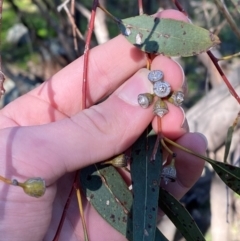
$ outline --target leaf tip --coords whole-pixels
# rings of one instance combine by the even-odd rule
[[[210,31],[209,30],[209,35],[212,42],[213,42],[213,46],[220,44],[221,42],[218,36],[214,34]]]

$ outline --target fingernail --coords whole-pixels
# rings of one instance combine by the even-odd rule
[[[181,69],[182,75],[182,87],[186,85],[185,76],[185,74],[183,68],[179,62],[175,59],[171,59],[177,64],[178,64],[179,68]]]
[[[185,118],[181,127],[183,129],[187,132],[189,132],[189,126],[187,121],[186,118]]]
[[[116,92],[117,96],[125,102],[131,105],[135,106],[139,106],[138,101],[138,95],[144,93],[152,93],[152,86],[150,82],[147,77],[149,72],[149,70],[145,69],[141,69],[120,87]]]
[[[187,132],[189,132],[189,126],[186,118],[185,111],[184,112],[183,108],[179,107],[182,111],[184,116],[181,127],[183,129]]]

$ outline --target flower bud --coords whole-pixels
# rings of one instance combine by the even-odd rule
[[[38,198],[39,197],[43,196],[46,190],[45,181],[45,180],[39,177],[35,178],[31,178],[26,181],[23,183],[19,183],[19,187],[20,186],[23,188],[24,192],[30,196]]]
[[[123,154],[121,154],[119,155],[114,158],[110,160],[108,160],[102,163],[103,164],[109,164],[114,166],[115,167],[126,167],[127,165],[127,159],[125,155]]]

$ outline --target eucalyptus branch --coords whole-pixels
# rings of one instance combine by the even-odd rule
[[[215,66],[217,69],[223,80],[227,86],[231,94],[238,102],[240,105],[240,98],[234,89],[224,73],[218,63],[219,59],[214,56],[211,51],[207,51],[207,53]]]
[[[229,91],[231,94],[237,101],[240,105],[240,98],[238,94],[236,92],[232,86],[224,73],[218,63],[219,59],[220,61],[221,59],[216,58],[212,53],[211,51],[207,51],[207,53],[210,58],[218,71],[229,90]],[[179,0],[172,0],[175,5],[178,9],[180,11],[184,13],[187,15],[186,13],[179,2],[177,1]],[[218,0],[214,0],[216,1]]]
[[[181,11],[184,15],[188,16],[188,14],[187,13],[178,1],[179,0],[172,0],[172,1],[175,5],[179,11]]]
[[[232,3],[237,10],[237,11],[240,15],[240,2],[237,0],[231,0]]]
[[[218,0],[214,0],[218,9],[220,10],[226,19],[236,36],[240,39],[240,31],[234,20],[228,11],[226,7],[222,1]]]
[[[92,9],[91,16],[88,28],[88,33],[86,38],[86,42],[84,52],[84,60],[83,73],[82,92],[82,104],[81,108],[82,110],[86,108],[87,86],[88,65],[90,43],[94,27],[94,23],[96,15],[96,10],[99,5],[99,1],[98,0],[94,0]]]
[[[11,180],[6,178],[2,176],[0,176],[0,180],[6,183],[7,184],[11,185],[12,183],[12,181]]]
[[[72,26],[73,30],[73,37],[75,32],[81,40],[84,40],[84,38],[80,31],[79,30],[76,25],[73,17],[66,5],[64,2],[63,4],[59,5],[58,9],[57,7],[58,11],[61,11],[63,8],[66,13]]]
[[[144,13],[143,8],[143,4],[142,0],[138,0],[139,16],[140,15],[142,15]]]
[[[232,59],[232,58],[240,56],[240,52],[239,52],[237,53],[236,53],[232,55],[222,57],[218,59],[218,61],[225,60],[225,61],[228,60]]]
[[[202,159],[208,162],[209,162],[209,159],[206,157],[200,154],[194,152],[187,148],[182,146],[171,140],[165,137],[163,137],[163,140],[168,143],[186,152]]]
[[[73,40],[74,48],[77,53],[78,53],[79,50],[78,49],[77,38],[76,33],[78,29],[75,24],[75,20],[73,25],[72,23],[72,28]],[[70,13],[71,11],[70,17],[71,15],[74,20],[75,12],[75,0],[72,0],[71,2],[71,6]]]

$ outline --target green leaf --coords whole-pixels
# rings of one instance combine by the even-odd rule
[[[157,218],[158,202],[159,190],[161,174],[162,164],[162,154],[159,147],[155,157],[152,156],[156,140],[156,136],[146,137],[148,135],[145,134],[134,144],[132,152],[131,175],[133,186],[133,192],[134,196],[133,203],[133,241],[146,241],[155,240],[155,235]]]
[[[85,194],[87,198],[102,217],[111,225],[117,230],[130,240],[132,240],[132,224],[131,217],[130,213],[132,204],[132,195],[127,186],[118,172],[111,166],[105,166],[98,164],[100,165],[93,165],[85,168],[81,170],[80,175],[80,179],[81,185]]]
[[[172,19],[164,19],[156,18],[151,16],[143,15],[139,15],[141,16],[131,17],[123,20],[118,23],[121,33],[134,45],[143,51],[149,53],[161,54],[169,56],[192,56],[204,52],[208,50],[212,47],[220,43],[220,41],[218,37],[207,30],[189,23]]]
[[[229,164],[212,160],[208,158],[207,157],[209,163],[211,164],[213,168],[225,184],[235,192],[240,195],[240,168]]]
[[[213,168],[226,185],[230,188],[235,192],[239,194],[240,194],[240,168],[226,163],[216,161],[211,159],[207,157],[194,152],[184,147],[179,145],[176,143],[165,137],[164,136],[164,140],[170,144],[171,144],[179,148],[184,151],[202,159],[206,161],[210,164],[211,164]],[[237,121],[240,116],[240,112],[237,118],[236,119]],[[233,126],[237,123],[236,121]]]
[[[240,117],[240,112],[238,112],[237,116],[234,121],[232,126],[229,127],[227,134],[227,138],[225,144],[224,162],[225,163],[227,162],[227,158],[229,153],[232,140],[232,136],[233,136],[234,129],[237,125],[239,121]]]
[[[224,159],[224,163],[228,162],[227,161],[227,158],[229,153],[232,140],[232,138],[234,130],[234,126],[230,126],[227,133],[227,137],[225,142],[225,146]]]
[[[94,207],[103,218],[111,225],[117,230],[125,236],[128,240],[133,241],[133,234],[131,213],[132,201],[133,201],[132,194],[129,190],[122,178],[114,167],[110,166],[92,165],[81,170],[80,174],[80,178],[81,186],[87,198]],[[166,237],[156,228],[156,234],[155,241],[168,241]],[[110,178],[112,183],[109,183]]]
[[[158,228],[156,228],[156,232],[155,241],[168,241],[168,240],[161,232]]]
[[[205,241],[205,239],[203,235],[199,229],[197,225],[189,213],[179,201],[177,200],[170,194],[166,191],[160,187],[159,206],[174,224],[177,228],[182,234],[187,241]]]

